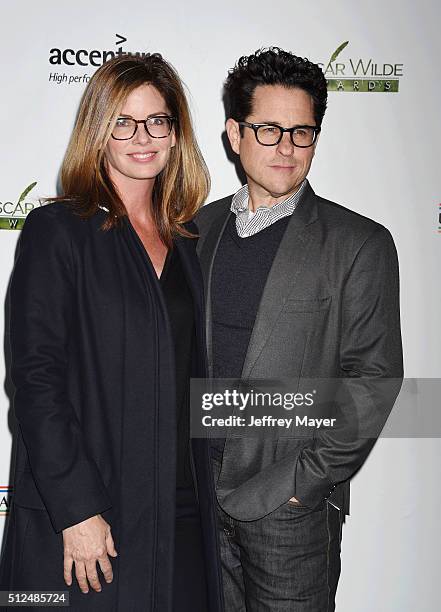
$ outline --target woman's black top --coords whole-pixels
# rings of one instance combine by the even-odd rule
[[[189,487],[193,485],[190,463],[189,447],[190,443],[189,412],[189,390],[195,340],[195,332],[193,300],[181,262],[178,249],[173,247],[168,253],[160,279],[161,284],[168,312],[174,342],[176,373],[177,431],[177,462],[176,483],[177,487]]]

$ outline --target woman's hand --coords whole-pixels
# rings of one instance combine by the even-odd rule
[[[117,556],[109,524],[98,514],[63,530],[64,552],[64,580],[69,587],[72,583],[72,566],[75,562],[75,573],[80,588],[83,593],[88,593],[89,589],[88,581],[95,591],[100,592],[101,586],[98,576],[96,564],[98,562],[107,584],[112,582],[113,576],[112,566],[108,555],[113,557]]]

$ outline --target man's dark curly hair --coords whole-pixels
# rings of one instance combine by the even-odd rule
[[[256,87],[260,85],[281,85],[288,88],[299,88],[310,94],[313,100],[315,121],[317,126],[321,126],[327,103],[327,84],[323,73],[319,66],[304,58],[299,57],[278,47],[272,47],[259,49],[254,54],[247,56],[242,56],[237,62],[234,68],[230,70],[224,85],[224,99],[226,118],[232,118],[238,121],[244,121],[252,112],[253,93]]]

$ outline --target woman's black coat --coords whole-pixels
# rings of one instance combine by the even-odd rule
[[[11,284],[11,323],[12,377],[15,386],[14,409],[19,426],[12,507],[0,573],[0,589],[69,590],[71,610],[171,612],[175,509],[176,437],[175,375],[173,339],[159,282],[142,244],[127,218],[121,227],[107,231],[100,230],[106,214],[102,209],[87,221],[80,218],[64,203],[53,203],[30,212],[23,229]],[[107,585],[101,576],[102,592],[81,593],[75,578],[69,589],[63,581],[63,529],[100,512],[110,525],[118,556],[110,559],[114,570],[114,581]],[[221,579],[215,523],[215,495],[206,440],[195,439],[190,443],[201,513],[205,556],[209,586],[210,612],[222,611]],[[206,377],[203,290],[193,239],[175,239],[194,300],[198,359],[193,368],[193,376]]]

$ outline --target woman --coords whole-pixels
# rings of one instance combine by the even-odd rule
[[[203,291],[190,220],[206,196],[209,176],[193,135],[188,107],[182,85],[174,69],[157,53],[142,59],[123,56],[110,60],[99,69],[88,83],[62,169],[63,196],[31,213],[25,223],[11,285],[11,325],[12,377],[16,388],[14,407],[19,426],[15,470],[14,499],[0,574],[1,589],[69,591],[71,610],[92,610],[220,612],[222,605],[214,509],[215,499],[206,441],[189,439],[188,390],[190,376],[205,377]]]

